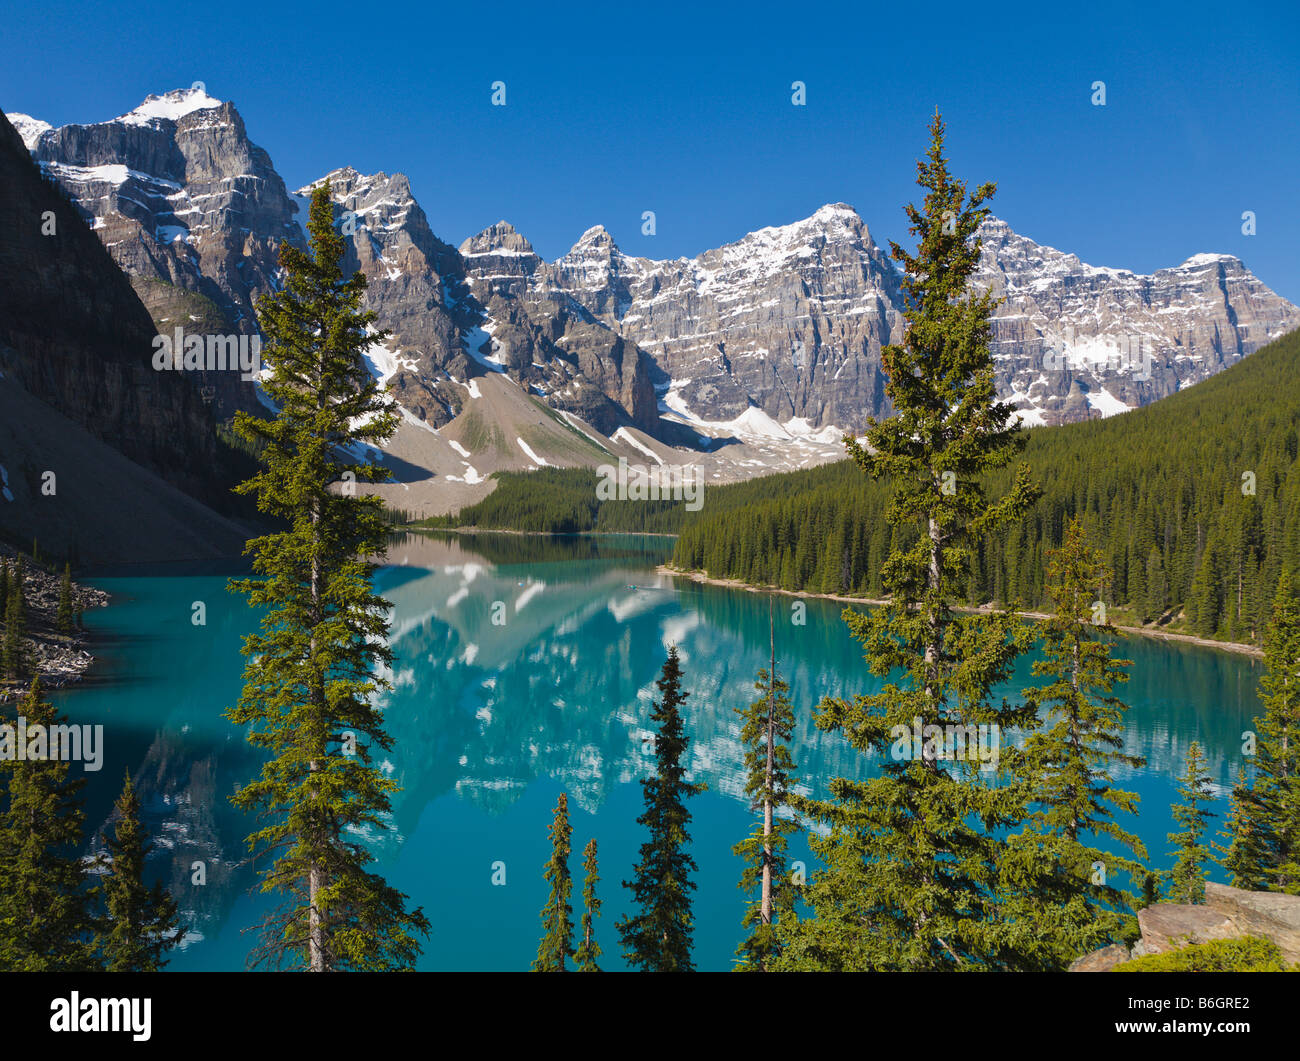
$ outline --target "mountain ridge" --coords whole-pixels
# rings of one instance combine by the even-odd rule
[[[547,262],[510,222],[497,221],[454,246],[436,236],[404,173],[364,174],[346,164],[298,189],[299,198],[328,177],[339,225],[352,213],[348,266],[368,274],[367,304],[393,336],[371,359],[400,404],[418,421],[438,430],[464,413],[469,381],[502,371],[528,394],[608,437],[628,427],[688,453],[718,448],[717,424],[753,443],[747,425],[791,425],[792,434],[860,429],[868,417],[889,414],[879,349],[903,339],[903,302],[899,269],[854,206],[836,201],[786,224],[760,228],[691,257],[658,259],[626,254],[603,223],[592,225],[559,257]],[[1104,416],[1149,403],[1214,374],[1300,324],[1300,310],[1271,291],[1233,255],[1202,253],[1149,275],[1094,265],[1016,233],[1003,219],[987,219],[978,281],[1005,300],[993,318],[992,339],[999,393],[1019,407],[1027,424],[1055,424]],[[208,296],[240,330],[252,327],[251,301],[278,283],[274,251],[283,240],[301,241],[300,208],[262,149],[249,141],[238,111],[197,87],[150,97],[128,114],[99,125],[56,127],[19,115],[25,144],[78,201],[124,270]],[[209,159],[193,172],[218,209],[195,208],[186,146]],[[124,187],[150,203],[153,214],[121,202]],[[255,203],[233,201],[240,182],[260,189]],[[168,308],[161,287],[149,295],[156,319]],[[252,387],[245,385],[232,399],[248,407]]]

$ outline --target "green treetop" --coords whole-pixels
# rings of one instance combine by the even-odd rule
[[[1256,719],[1257,745],[1252,763],[1253,782],[1248,788],[1240,781],[1234,793],[1233,834],[1223,863],[1233,874],[1233,883],[1245,888],[1300,894],[1300,607],[1289,572],[1282,572],[1264,640],[1264,672],[1259,683],[1264,714]]]
[[[1132,660],[1112,658],[1114,630],[1099,599],[1110,574],[1103,554],[1088,543],[1082,525],[1076,518],[1068,525],[1061,548],[1048,552],[1048,588],[1056,610],[1039,625],[1043,651],[1032,667],[1032,675],[1051,679],[1047,684],[1025,690],[1026,701],[1046,714],[1041,727],[1028,736],[1023,754],[1032,791],[1033,809],[1026,831],[1010,836],[999,863],[1003,877],[1019,879],[1026,918],[1038,924],[1042,966],[1064,968],[1071,960],[1116,940],[1125,926],[1123,908],[1136,906],[1137,898],[1117,888],[1114,880],[1121,871],[1133,882],[1142,882],[1146,869],[1129,855],[1145,860],[1148,852],[1137,837],[1118,823],[1117,814],[1136,814],[1140,797],[1113,786],[1116,767],[1141,768],[1146,760],[1123,752],[1125,704],[1113,692],[1116,685],[1127,681]],[[1115,846],[1107,851],[1094,846],[1092,837],[1109,839]],[[1008,878],[999,890],[1004,897],[1018,892]]]
[[[25,588],[25,577],[23,561],[19,555],[8,582],[9,586],[8,597],[5,603],[5,631],[0,653],[0,677],[19,682],[27,676],[28,668],[24,639],[26,635],[25,606],[24,592]]]
[[[107,870],[102,887],[108,915],[106,930],[100,937],[99,946],[107,970],[113,972],[157,972],[165,966],[167,952],[179,943],[176,902],[159,883],[147,888],[144,882],[145,862],[152,847],[140,820],[141,801],[128,773],[121,793],[116,801],[112,835],[105,840],[108,852]]]
[[[572,880],[568,864],[571,848],[572,829],[568,817],[567,794],[561,793],[558,799],[550,832],[552,844],[552,855],[544,870],[544,877],[550,884],[550,894],[541,914],[543,934],[532,970],[540,972],[562,972],[566,970],[566,960],[573,956],[572,939],[573,927],[571,902]]]
[[[596,888],[599,881],[596,838],[591,838],[584,850],[584,861],[583,912],[580,925],[581,939],[574,957],[579,971],[588,972],[600,972],[597,960],[602,952],[594,933],[594,922],[600,915],[601,900],[597,897]]]
[[[65,564],[61,581],[56,618],[56,624],[59,631],[67,636],[73,632],[73,614],[72,587],[70,571],[70,564]]]
[[[749,931],[736,950],[740,958],[737,968],[747,971],[766,971],[781,950],[775,926],[782,919],[792,919],[796,888],[787,877],[786,858],[788,838],[799,826],[780,813],[789,807],[790,785],[796,780],[790,748],[794,725],[794,713],[787,695],[789,686],[776,675],[775,643],[773,638],[771,667],[760,669],[755,686],[761,696],[747,707],[735,709],[742,719],[741,742],[744,747],[746,782],[744,791],[751,801],[751,809],[761,815],[748,836],[732,850],[746,862],[739,886],[750,895],[743,924]]]
[[[654,739],[655,773],[642,781],[645,809],[637,821],[649,830],[649,840],[641,845],[633,880],[623,882],[632,892],[636,910],[616,924],[627,961],[642,971],[692,971],[693,917],[690,894],[696,886],[690,875],[697,867],[688,852],[690,814],[685,805],[686,798],[704,791],[705,785],[688,782],[683,761],[689,743],[680,709],[689,694],[682,690],[678,650],[672,645],[657,683],[662,698],[654,704],[650,720],[659,726]]]
[[[1221,855],[1218,861],[1228,873],[1230,886],[1251,890],[1263,890],[1266,882],[1262,867],[1267,859],[1266,838],[1255,831],[1254,820],[1246,808],[1251,795],[1244,767],[1238,769],[1236,784],[1231,792],[1229,813],[1220,834],[1225,842],[1212,845]]]
[[[55,754],[48,728],[66,723],[45,698],[38,676],[17,709],[4,711],[3,723],[16,727],[19,714],[26,720],[28,741],[23,760],[12,754],[0,757],[0,789],[6,796],[0,816],[0,965],[0,970],[34,972],[63,972],[96,969],[92,935],[94,927],[86,871],[80,856],[84,817],[81,793],[86,780],[70,776],[69,762]],[[33,727],[43,727],[44,739],[37,738]]]
[[[1174,903],[1203,904],[1210,857],[1204,841],[1207,832],[1209,819],[1216,816],[1204,806],[1213,799],[1205,758],[1199,742],[1193,741],[1188,749],[1184,776],[1180,780],[1179,793],[1183,801],[1172,808],[1173,815],[1181,830],[1168,834],[1168,840],[1176,845],[1176,864],[1167,876],[1169,883],[1167,898]]]

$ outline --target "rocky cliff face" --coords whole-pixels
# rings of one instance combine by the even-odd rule
[[[218,461],[213,422],[197,391],[177,374],[154,371],[150,363],[155,325],[126,278],[69,200],[34,165],[15,129],[0,115],[0,240],[0,371],[33,395],[133,460],[196,496],[207,497],[212,491],[211,474]]]
[[[658,261],[625,255],[601,226],[590,230],[558,262],[532,270],[530,294],[565,294],[610,328],[642,345],[672,379],[668,405],[704,420],[730,420],[753,404],[780,422],[801,417],[816,425],[860,426],[867,416],[888,412],[880,366],[880,346],[901,340],[904,324],[899,275],[855,211],[844,204],[831,204],[796,224],[761,230],[690,260]],[[1028,424],[1059,423],[1119,412],[1151,401],[1211,375],[1300,324],[1300,310],[1265,287],[1235,257],[1203,254],[1149,276],[1095,266],[1016,234],[1003,220],[991,219],[984,225],[981,263],[976,282],[1005,300],[994,315],[993,342],[1001,393],[1020,407]]]
[[[586,231],[566,255],[548,264],[512,226],[501,221],[453,248],[434,235],[404,176],[342,169],[330,174],[337,217],[352,214],[350,263],[371,280],[366,302],[393,337],[373,353],[372,364],[413,417],[439,427],[458,414],[472,376],[505,371],[530,394],[607,432],[629,423],[665,441],[692,441],[693,430],[776,422],[804,430],[861,429],[867,417],[888,414],[879,350],[904,335],[900,275],[852,206],[832,203],[794,224],[762,229],[696,257],[662,261],[625,254],[601,225]],[[985,223],[979,282],[1004,300],[995,313],[993,343],[1000,393],[1018,406],[1028,424],[1059,423],[1122,412],[1204,379],[1300,324],[1300,310],[1265,287],[1234,257],[1206,254],[1148,276],[1095,266],[1017,234],[1003,221]],[[282,241],[302,239],[293,204],[264,151],[249,142],[236,109],[196,89],[168,93],[111,122],[57,129],[21,115],[17,123],[31,152],[74,197],[159,321],[208,320],[213,306],[241,330],[252,330],[252,299],[277,285],[276,250]],[[248,406],[252,393],[246,386],[234,399]]]
[[[441,427],[457,413],[463,392],[453,382],[473,374],[464,338],[482,317],[467,295],[461,259],[454,248],[435,237],[403,174],[363,176],[350,167],[337,170],[296,193],[308,198],[316,185],[328,179],[338,225],[350,244],[345,270],[361,270],[367,277],[366,308],[376,311],[380,326],[392,333],[382,350],[377,348],[372,363],[402,405],[420,419]]]
[[[1300,324],[1300,310],[1265,287],[1234,256],[1199,254],[1178,266],[1147,275],[1087,265],[1077,258],[1015,234],[1004,221],[989,219],[982,228],[983,252],[977,281],[1005,300],[993,320],[993,346],[1001,393],[1014,399],[1029,423],[1060,423],[1111,413],[1146,404],[1214,374]]]
[[[485,331],[490,335],[484,353],[505,365],[551,406],[578,416],[608,436],[628,422],[657,437],[672,439],[676,434],[673,426],[660,421],[655,381],[667,379],[637,343],[613,329],[567,293],[537,280],[549,269],[525,238],[503,220],[464,242],[460,248],[469,284],[486,315]]]
[[[857,424],[882,407],[883,389],[879,354],[881,346],[902,336],[898,277],[856,213],[844,204],[833,204],[794,225],[759,230],[734,243],[690,259],[660,261],[626,256],[603,227],[591,228],[565,256],[537,274],[535,290],[571,297],[605,325],[642,346],[671,379],[675,399],[704,420],[731,420],[754,404],[774,419],[805,418],[817,424]]]
[[[1115,944],[1080,957],[1068,967],[1070,972],[1103,972],[1112,970],[1121,963],[1144,956],[1163,954],[1189,946],[1220,940],[1250,937],[1266,939],[1277,945],[1285,962],[1289,964],[1300,963],[1300,896],[1271,892],[1254,892],[1207,881],[1203,905],[1158,903],[1138,911],[1137,915],[1141,936],[1131,950],[1123,944]]]
[[[120,267],[130,275],[154,281],[150,308],[158,319],[184,324],[188,318],[186,292],[201,295],[222,312],[221,333],[255,333],[254,299],[277,288],[278,248],[283,240],[300,241],[303,235],[295,219],[297,208],[266,152],[251,142],[236,108],[195,88],[151,97],[129,114],[101,123],[54,128],[26,116],[16,116],[28,148],[44,169],[68,191]],[[203,383],[214,387],[227,415],[233,406],[255,407],[252,389],[233,374],[215,373]]]
[[[601,430],[611,432],[629,421],[656,433],[661,430],[650,372],[654,366],[634,345],[567,300],[531,296],[527,280],[541,261],[524,239],[503,223],[466,242],[459,252],[434,236],[404,174],[364,175],[348,167],[327,175],[338,226],[349,240],[348,268],[360,268],[368,277],[366,303],[391,336],[371,353],[372,368],[409,412],[436,427],[448,423],[461,409],[468,381],[487,372],[503,372],[554,408],[576,413]],[[307,197],[319,181],[298,191]]]

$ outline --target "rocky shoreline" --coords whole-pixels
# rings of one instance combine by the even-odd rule
[[[656,569],[658,574],[686,578],[702,583],[758,592],[775,593],[793,597],[824,599],[850,604],[867,605],[885,605],[887,600],[788,590],[767,586],[756,586],[737,579],[714,578],[700,572],[680,570],[667,565],[661,565]],[[1186,643],[1259,658],[1264,655],[1261,647],[1249,644],[1223,641],[1143,627],[1115,623],[1115,628],[1124,633]],[[954,607],[954,611],[978,614],[990,611],[988,605],[976,608]],[[1047,619],[1046,613],[1024,611],[1019,613],[1029,619]]]
[[[72,582],[74,625],[71,635],[58,631],[57,617],[62,573],[47,570],[24,555],[25,653],[28,661],[46,689],[63,687],[79,682],[94,661],[94,656],[86,649],[90,639],[79,623],[81,613],[91,608],[107,606],[110,598],[108,593]],[[0,704],[21,697],[29,686],[28,682],[0,682]],[[19,553],[0,545],[0,562],[7,563],[12,574]]]

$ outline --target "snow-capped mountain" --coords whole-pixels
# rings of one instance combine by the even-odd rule
[[[711,448],[719,432],[751,441],[827,439],[888,411],[879,350],[903,337],[900,274],[854,207],[829,203],[801,221],[758,230],[693,258],[658,260],[626,254],[599,224],[555,262],[543,261],[523,235],[503,220],[464,241],[458,250],[436,237],[405,176],[340,169],[329,174],[337,222],[351,241],[350,263],[369,277],[367,302],[391,337],[371,362],[413,419],[438,428],[461,414],[473,378],[501,372],[528,396],[594,427],[606,438],[631,427],[667,444]],[[986,221],[978,281],[1004,300],[994,313],[993,344],[1001,394],[1019,406],[1027,423],[1058,423],[1121,412],[1205,378],[1300,324],[1300,310],[1265,287],[1237,258],[1206,253],[1148,276],[1095,266],[1019,235],[1001,220]],[[195,306],[170,297],[179,289],[207,297],[239,330],[252,329],[252,298],[277,284],[276,251],[281,241],[303,239],[295,204],[264,151],[249,141],[237,111],[197,87],[150,98],[127,115],[100,124],[57,128],[24,114],[9,116],[31,152],[75,198],[157,319],[198,319]]]
[[[1300,325],[1300,310],[1265,287],[1235,256],[1201,253],[1176,266],[1148,275],[1088,265],[1077,258],[1014,233],[1004,221],[989,218],[982,228],[982,256],[977,281],[1005,300],[996,310],[993,325],[993,347],[1001,393],[1016,402],[1028,423],[1059,423],[1116,413],[1156,400],[1216,373],[1255,350]]]
[[[883,251],[875,245],[863,220],[845,204],[830,204],[796,224],[758,230],[733,243],[689,259],[659,261],[625,255],[602,226],[588,230],[567,254],[535,275],[534,291],[567,295],[611,329],[639,343],[671,379],[674,401],[707,421],[731,420],[755,405],[778,422],[801,417],[819,425],[853,425],[881,409],[884,399],[879,348],[902,334],[898,277]]]
[[[778,422],[799,418],[817,426],[855,427],[888,411],[880,368],[880,346],[901,340],[904,325],[898,273],[852,207],[831,203],[795,224],[760,230],[695,258],[661,261],[625,255],[602,226],[591,229],[555,264],[533,266],[527,298],[567,295],[612,330],[638,343],[670,377],[669,407],[704,420],[731,420],[753,405]],[[1208,377],[1300,324],[1300,310],[1265,287],[1233,256],[1203,254],[1149,276],[1095,266],[1014,233],[1006,223],[992,217],[983,225],[981,266],[975,281],[1005,300],[994,312],[993,337],[1001,394],[1021,407],[1027,424],[1059,423],[1122,412]]]
[[[197,87],[150,97],[134,111],[103,123],[54,127],[23,114],[9,116],[35,159],[72,197],[158,321],[192,324],[196,330],[250,333],[256,330],[253,299],[276,288],[278,247],[283,240],[302,240],[301,230],[294,218],[297,209],[266,152],[250,141],[234,104],[219,101]],[[238,404],[248,404],[247,392],[239,399],[237,379],[209,381],[230,388]]]
[[[303,209],[302,223],[306,223],[306,202],[315,186],[329,180],[337,226],[348,241],[349,253],[343,268],[363,271],[367,277],[366,307],[377,312],[380,326],[392,333],[383,347],[375,350],[371,363],[402,405],[418,419],[439,427],[458,413],[465,392],[454,381],[474,375],[465,351],[466,337],[481,322],[481,313],[467,301],[462,262],[456,249],[436,238],[404,175],[379,173],[366,176],[346,166],[297,191]]]

